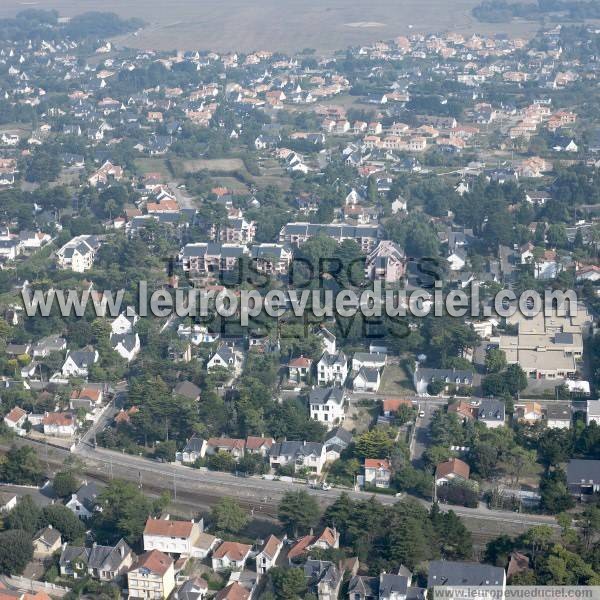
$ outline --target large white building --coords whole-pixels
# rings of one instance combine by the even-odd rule
[[[61,247],[56,253],[57,263],[60,268],[65,269],[70,269],[75,272],[84,272],[90,269],[93,265],[96,253],[100,245],[100,241],[97,236],[89,235],[81,235],[74,238]]]
[[[343,385],[348,375],[348,364],[346,356],[342,351],[332,354],[326,351],[317,364],[317,380],[319,385],[323,385],[334,384]]]
[[[327,388],[315,388],[310,392],[309,399],[310,415],[312,419],[321,422],[330,430],[344,420],[344,406],[345,396],[342,388],[338,387],[331,387]]]
[[[146,523],[143,535],[144,551],[157,550],[170,554],[181,554],[187,556],[194,556],[194,544],[199,538],[203,530],[203,523],[191,521],[178,521],[167,519],[159,519],[149,518]]]

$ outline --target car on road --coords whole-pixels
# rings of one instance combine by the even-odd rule
[[[425,416],[425,411],[421,410],[420,412],[419,410],[418,417],[420,418],[424,418]]]

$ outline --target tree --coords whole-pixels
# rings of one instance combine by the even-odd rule
[[[544,475],[540,482],[541,507],[551,513],[555,514],[563,512],[573,506],[574,502],[567,488],[567,480],[564,471],[557,469]]]
[[[30,447],[24,446],[20,448],[14,446],[7,452],[4,463],[0,467],[0,480],[11,483],[23,485],[39,485],[43,479],[43,473],[42,468],[34,449]]]
[[[70,542],[77,540],[82,539],[85,533],[85,528],[81,520],[68,508],[60,504],[45,506],[42,512],[42,520],[45,524],[50,525],[57,530],[61,532],[63,539]]]
[[[61,471],[56,474],[52,484],[53,489],[56,495],[61,498],[66,498],[75,492],[76,492],[79,486],[78,482],[72,472],[68,471]]]
[[[212,508],[212,516],[215,526],[218,531],[223,531],[231,533],[237,533],[245,527],[248,522],[248,514],[239,505],[236,501],[228,497],[224,497]]]
[[[7,515],[4,520],[4,524],[7,529],[16,529],[26,531],[31,534],[35,533],[40,527],[42,515],[41,509],[35,504],[30,495],[25,495]]]
[[[573,447],[572,437],[569,430],[563,430],[551,428],[545,430],[539,438],[537,445],[538,451],[541,461],[546,467],[546,468],[559,465],[559,464],[568,460],[571,455]]]
[[[524,542],[531,547],[533,564],[535,565],[537,556],[540,551],[547,547],[553,536],[553,531],[551,527],[547,525],[538,525],[527,530],[523,537]]]
[[[297,537],[299,531],[306,531],[315,525],[319,517],[319,509],[316,500],[304,490],[285,492],[279,506],[278,513],[278,517],[288,533]]]
[[[506,453],[504,460],[504,469],[513,479],[514,483],[518,483],[521,476],[529,470],[531,470],[535,464],[535,451],[525,449],[520,446],[515,446]]]
[[[485,359],[485,363],[486,369],[488,373],[497,373],[503,370],[506,366],[506,357],[504,351],[498,348],[491,348],[487,353]]]
[[[120,480],[112,480],[97,498],[98,505],[103,509],[97,512],[93,519],[93,525],[99,543],[115,543],[122,537],[131,545],[136,544],[141,538],[148,516],[157,516],[168,503],[169,499],[168,495],[164,495],[157,499],[151,499],[144,495],[135,484]]]
[[[307,583],[303,570],[299,568],[291,568],[275,567],[268,571],[276,598],[283,600],[294,600],[303,596],[306,589]]]
[[[0,573],[7,575],[16,575],[21,574],[26,566],[33,559],[33,547],[30,532],[14,529],[9,531],[0,532]]]
[[[385,458],[389,456],[393,443],[387,432],[378,428],[366,431],[357,437],[355,443],[355,453],[362,458]]]
[[[593,505],[591,505],[586,507],[580,516],[577,520],[577,524],[580,528],[584,539],[585,545],[588,550],[600,530],[600,508]]]

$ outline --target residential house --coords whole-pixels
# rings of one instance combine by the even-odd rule
[[[390,488],[391,472],[391,465],[388,459],[365,459],[364,464],[364,478],[365,484],[380,488]]]
[[[34,358],[45,357],[54,352],[61,352],[65,350],[67,346],[66,339],[62,337],[54,335],[47,336],[37,341],[34,345],[32,350]]]
[[[566,470],[567,486],[571,494],[578,497],[582,500],[592,499],[590,497],[600,491],[600,460],[572,459],[568,462]]]
[[[289,380],[296,383],[305,382],[309,379],[312,365],[312,360],[303,356],[291,359],[288,365]]]
[[[316,388],[310,391],[308,403],[311,418],[324,424],[330,429],[344,420],[344,409],[345,395],[343,389],[338,387],[330,387],[326,388]]]
[[[558,404],[548,404],[545,409],[546,426],[549,428],[558,429],[569,429],[571,426],[571,410],[569,404],[556,403]]]
[[[366,257],[365,266],[365,277],[373,281],[381,281],[387,284],[396,284],[400,282],[405,273],[406,261],[406,257],[402,248],[395,243],[388,240],[382,240],[377,245]]]
[[[323,345],[324,351],[329,354],[336,354],[336,336],[324,327],[320,327],[316,333],[317,336],[321,338]]]
[[[243,570],[251,552],[252,546],[230,541],[226,541],[216,548],[212,555],[212,567],[214,571],[221,571],[226,570],[239,571]]]
[[[419,396],[428,396],[428,385],[436,383],[444,384],[443,391],[447,391],[450,386],[472,386],[474,381],[473,372],[468,370],[448,369],[442,369],[422,368],[417,364],[413,377],[413,381],[416,391]]]
[[[283,541],[279,540],[276,536],[270,535],[267,539],[262,549],[255,557],[256,565],[256,569],[259,576],[264,575],[275,565],[283,547]]]
[[[467,587],[469,586],[478,588],[485,587],[501,588],[501,593],[499,597],[504,597],[504,592],[506,584],[506,574],[504,568],[484,564],[441,560],[436,560],[429,563],[428,579],[427,584],[428,589],[433,590],[440,587]]]
[[[64,544],[59,561],[60,575],[76,578],[88,576],[101,581],[110,582],[120,579],[132,565],[135,559],[133,551],[122,538],[115,546],[102,546],[94,543],[92,547],[74,546],[70,544]]]
[[[288,552],[288,562],[291,566],[303,558],[305,554],[314,548],[318,548],[323,550],[339,548],[339,532],[334,528],[327,527],[318,535],[311,534],[301,537],[293,544]]]
[[[498,400],[485,398],[480,401],[477,408],[477,420],[485,425],[489,428],[502,427],[505,423],[505,406],[504,402]]]
[[[56,251],[56,257],[59,268],[64,269],[69,269],[78,273],[82,273],[90,269],[93,265],[96,253],[101,243],[98,236],[90,235],[81,235],[72,239]]]
[[[236,581],[233,582],[217,592],[217,593],[213,598],[216,600],[250,600],[251,596],[251,592],[239,583]]]
[[[77,427],[75,416],[69,412],[54,412],[50,413],[46,412],[42,420],[43,430],[45,435],[56,437],[71,437],[75,434]]]
[[[381,374],[379,369],[374,368],[362,367],[354,378],[353,381],[353,391],[358,392],[366,392],[375,393],[378,391],[381,381]]]
[[[169,554],[179,554],[187,556],[193,556],[193,548],[195,543],[203,529],[203,522],[198,523],[193,521],[178,521],[169,519],[153,518],[148,518],[144,530],[143,535],[144,551],[157,550]]]
[[[123,334],[111,334],[110,339],[111,347],[124,359],[128,362],[131,362],[137,355],[141,349],[140,340],[138,333],[125,333]]]
[[[343,578],[343,574],[333,562],[314,560],[310,559],[304,564],[303,568],[309,592],[317,595],[318,600],[337,600]]]
[[[113,181],[120,181],[123,177],[123,170],[120,166],[114,165],[109,161],[106,161],[96,172],[89,177],[88,182],[92,187],[105,186],[109,184]]]
[[[586,425],[589,426],[593,422],[600,426],[600,400],[587,400],[586,407]]]
[[[166,599],[175,588],[174,562],[171,557],[157,550],[153,550],[140,555],[134,565],[128,573],[128,590],[130,599],[141,598]]]
[[[137,315],[132,307],[128,307],[126,311],[122,312],[118,317],[111,322],[111,334],[120,335],[132,333],[135,325],[139,321],[140,317]]]
[[[208,584],[206,580],[201,577],[192,577],[183,583],[174,593],[174,600],[203,600],[206,596],[208,592]]]
[[[326,450],[325,445],[317,442],[295,441],[283,441],[273,445],[269,458],[271,467],[275,469],[290,464],[294,466],[295,470],[306,468],[313,474],[320,475],[325,464],[326,460]]]
[[[207,370],[217,367],[221,367],[233,371],[240,367],[240,363],[239,358],[235,351],[227,346],[221,346],[206,363]]]
[[[82,408],[88,413],[101,406],[103,398],[103,393],[102,389],[94,387],[87,386],[83,388],[73,390],[70,397],[69,406],[70,410],[76,411],[77,409]]]
[[[327,448],[334,446],[338,448],[340,452],[348,447],[352,443],[353,439],[351,432],[344,428],[340,426],[338,426],[328,432],[325,439],[325,444]]]
[[[447,461],[438,464],[436,468],[435,477],[436,486],[448,484],[451,481],[455,480],[466,481],[469,479],[470,471],[469,465],[463,461],[457,458],[452,458]]]
[[[5,513],[10,511],[17,506],[18,501],[18,497],[16,494],[0,492],[0,513]]]
[[[16,406],[8,412],[4,417],[4,422],[6,426],[20,435],[24,435],[25,431],[24,426],[27,419],[27,412],[21,408]]]
[[[269,455],[271,449],[275,441],[273,438],[267,438],[255,436],[248,436],[246,440],[245,447],[245,452],[251,454],[259,455],[265,458]]]
[[[207,441],[195,435],[194,434],[187,442],[182,451],[176,453],[176,460],[181,462],[190,464],[194,463],[199,459],[205,456],[207,445]]]
[[[377,577],[360,576],[356,575],[349,581],[348,596],[348,600],[405,600],[409,598],[412,600],[425,600],[425,594],[426,590],[409,586],[413,575],[405,568],[401,567],[398,574],[387,573],[383,572]]]
[[[526,402],[522,405],[516,407],[516,414],[518,421],[529,425],[533,425],[543,419],[543,413],[541,405],[536,402]]]
[[[245,446],[245,440],[241,439],[228,438],[224,437],[220,437],[218,438],[209,438],[206,449],[206,454],[210,455],[219,453],[220,452],[225,452],[232,455],[234,458],[239,459],[244,456]]]
[[[220,539],[205,532],[204,532],[199,535],[194,544],[193,551],[193,557],[200,559],[204,559],[221,543]]]
[[[100,492],[97,485],[98,484],[85,482],[71,497],[64,505],[71,510],[79,519],[89,519],[97,508],[97,497]]]
[[[352,364],[352,371],[357,372],[364,367],[372,369],[381,369],[386,365],[387,359],[387,355],[384,353],[376,353],[356,352],[353,357]]]
[[[98,361],[99,355],[97,351],[93,349],[88,350],[69,351],[61,370],[64,377],[79,377],[86,378],[89,373],[89,368]]]
[[[333,383],[339,385],[343,385],[348,375],[348,366],[345,354],[341,350],[332,355],[326,351],[317,364],[317,380],[319,385],[325,385]]]
[[[61,548],[61,532],[51,526],[53,525],[48,525],[48,526],[38,531],[33,537],[32,542],[33,546],[34,558],[43,560],[50,557]]]

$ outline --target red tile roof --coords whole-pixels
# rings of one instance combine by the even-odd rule
[[[47,425],[68,426],[74,424],[74,417],[72,413],[60,412],[51,412],[53,413],[48,413],[44,416],[42,421],[43,425]]]
[[[157,550],[152,550],[139,556],[136,565],[134,566],[134,570],[141,568],[147,569],[153,573],[161,576],[164,575],[173,563],[173,559],[167,555]]]
[[[307,551],[308,547],[312,545],[316,539],[315,535],[310,535],[300,538],[292,547],[288,553],[288,559],[292,559],[297,557],[301,555]]]
[[[270,535],[261,551],[271,558],[274,558],[278,550],[282,543],[276,536]]]
[[[274,442],[273,438],[267,438],[251,436],[248,436],[246,443],[246,449],[251,450],[257,450],[261,448],[271,448]]]
[[[245,439],[219,438],[209,438],[208,442],[208,446],[219,448],[240,449],[244,450],[245,444]]]
[[[250,596],[250,592],[242,586],[237,582],[233,582],[233,583],[220,590],[214,597],[214,600],[248,600]]]
[[[468,464],[457,458],[452,458],[452,459],[438,464],[436,470],[436,479],[444,478],[451,474],[457,476],[461,477],[466,480],[469,478],[470,468]]]
[[[194,523],[191,521],[178,521],[163,519],[158,519],[148,518],[144,531],[144,535],[166,536],[170,537],[187,538],[192,534]]]
[[[19,407],[14,407],[5,417],[5,419],[10,421],[14,423],[17,423],[21,418],[27,414],[24,410]]]
[[[213,557],[219,559],[227,556],[232,561],[239,561],[245,558],[251,549],[251,546],[235,542],[225,541],[213,553]]]
[[[387,459],[365,459],[365,465],[364,463],[365,468],[380,469],[384,469],[390,472],[391,466]]]

